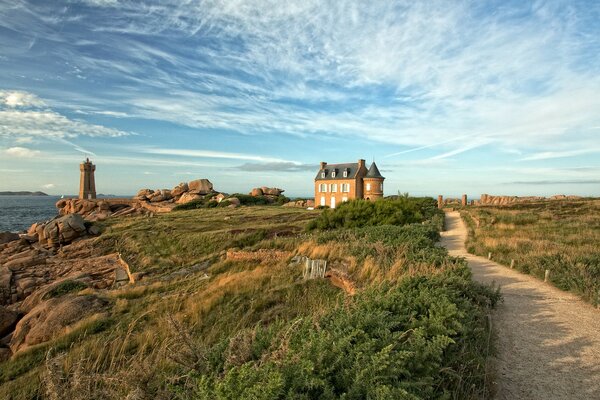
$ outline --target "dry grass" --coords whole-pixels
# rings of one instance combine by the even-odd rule
[[[67,335],[16,357],[8,363],[0,363],[0,398],[14,399],[51,398],[88,399],[114,398],[137,399],[174,397],[172,385],[183,388],[192,383],[190,371],[199,371],[208,360],[204,358],[205,350],[229,337],[228,364],[236,365],[247,359],[252,332],[261,327],[287,323],[309,317],[315,318],[348,301],[348,293],[386,281],[398,281],[407,276],[434,275],[457,266],[440,248],[437,259],[430,257],[428,243],[423,254],[395,239],[385,244],[386,236],[368,243],[359,238],[321,242],[316,239],[318,233],[306,234],[303,227],[319,213],[299,209],[271,207],[243,207],[238,209],[201,209],[156,216],[115,220],[104,223],[102,235],[94,245],[106,254],[117,251],[123,254],[133,272],[142,272],[147,275],[133,286],[108,291],[104,294],[113,300],[109,312],[86,321],[76,327]],[[315,258],[327,259],[345,280],[340,285],[343,291],[326,280],[302,280],[302,267],[288,265],[289,259],[282,254],[299,254]],[[208,261],[208,268],[194,272],[192,266]],[[228,252],[245,256],[227,261]]]
[[[495,261],[508,265],[514,260],[517,269],[543,279],[545,270],[551,270],[551,281],[561,289],[574,291],[595,305],[600,303],[600,215],[600,200],[591,199],[578,201],[552,201],[500,207],[477,207],[463,209],[462,214],[468,223],[470,233],[466,248],[472,253],[484,256],[491,252]],[[473,222],[479,219],[479,227]]]

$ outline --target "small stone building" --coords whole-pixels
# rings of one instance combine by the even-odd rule
[[[321,161],[319,170],[315,180],[315,206],[328,206],[334,209],[337,204],[353,199],[357,199],[375,200],[383,197],[383,182],[385,178],[381,175],[374,161],[367,170],[365,160],[361,159],[357,163],[329,164]]]

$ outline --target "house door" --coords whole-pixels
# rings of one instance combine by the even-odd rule
[[[332,195],[331,200],[330,206],[332,209],[336,207],[336,200],[334,196],[333,197]]]
[[[321,206],[325,206],[326,204],[326,200],[324,196],[322,196],[321,199],[320,204]]]

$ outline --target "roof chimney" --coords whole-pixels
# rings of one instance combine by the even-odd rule
[[[358,162],[358,167],[359,169],[365,166],[365,160],[363,159],[359,159]]]
[[[320,162],[320,169],[322,170],[326,168],[327,164],[327,162]]]

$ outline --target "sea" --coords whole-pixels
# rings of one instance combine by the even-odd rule
[[[0,232],[8,231],[15,232],[20,232],[29,228],[33,223],[43,221],[49,220],[58,215],[58,211],[54,204],[61,198],[58,196],[0,196]]]

